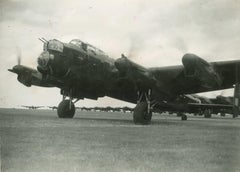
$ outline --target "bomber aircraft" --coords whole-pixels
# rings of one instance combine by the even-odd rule
[[[23,105],[21,106],[29,109],[36,109],[44,107],[45,106],[27,106]]]
[[[235,87],[234,104],[233,103],[235,118],[239,113],[239,68],[240,60],[213,62],[208,62],[193,54],[185,54],[182,58],[183,65],[164,67],[147,68],[132,61],[122,54],[121,58],[115,59],[111,58],[101,50],[89,44],[78,39],[73,39],[68,44],[55,39],[49,40],[43,39],[39,39],[44,43],[43,47],[43,51],[39,56],[37,60],[38,65],[36,70],[20,64],[20,60],[18,60],[18,64],[8,71],[18,74],[17,80],[28,87],[33,85],[43,87],[56,87],[60,89],[60,94],[64,97],[58,106],[57,113],[59,118],[73,118],[75,111],[74,103],[81,99],[87,98],[96,100],[100,97],[106,96],[137,104],[133,113],[133,120],[135,124],[149,124],[152,117],[152,109],[161,108],[161,104],[167,104],[175,101],[181,95],[231,88]],[[186,115],[183,115],[181,119],[186,120]]]
[[[53,110],[57,109],[59,107],[55,106],[46,106],[49,108]]]
[[[235,117],[233,111],[233,99],[232,97],[228,97],[218,96],[215,98],[209,98],[202,96],[192,94],[190,95],[182,95],[177,98],[175,102],[170,103],[166,104],[162,104],[162,106],[160,109],[165,111],[177,113],[177,116],[181,116],[185,113],[192,113],[195,115],[200,115],[200,116],[204,115],[205,118],[211,118],[211,115],[220,113],[224,117],[226,112],[227,113],[232,114],[234,118]]]

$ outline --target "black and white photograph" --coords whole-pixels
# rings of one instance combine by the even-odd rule
[[[240,0],[234,0],[117,0],[0,0],[0,168],[0,172],[203,172],[240,172]]]

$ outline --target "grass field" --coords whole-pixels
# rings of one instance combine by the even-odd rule
[[[77,111],[76,115],[74,119],[60,119],[56,117],[56,111],[48,110],[34,110],[0,109],[1,155],[1,168],[2,172],[13,172],[17,171],[22,172],[74,171],[78,172],[91,171],[98,171],[105,172],[112,171],[120,172],[125,171],[129,172],[134,171],[146,172],[151,171],[189,172],[200,171],[228,172],[235,171],[240,171],[240,119],[233,119],[229,117],[215,117],[211,119],[205,119],[201,117],[189,117],[187,121],[182,121],[177,117],[173,115],[154,115],[151,125],[146,126],[134,125],[132,121],[132,114],[128,113],[85,112]]]

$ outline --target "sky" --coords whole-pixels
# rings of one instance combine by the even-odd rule
[[[43,48],[42,43],[37,38],[43,37],[48,40],[56,38],[61,41],[66,42],[77,38],[89,43],[103,50],[112,58],[117,59],[123,53],[134,61],[146,67],[155,67],[175,65],[180,65],[182,57],[185,53],[193,53],[203,58],[208,61],[218,61],[239,59],[240,49],[240,1],[236,0],[170,0],[120,0],[116,1],[108,0],[60,0],[0,0],[0,39],[1,43],[0,50],[0,107],[19,107],[22,105],[46,105],[56,106],[61,101],[60,90],[56,88],[26,87],[17,81],[17,76],[7,71],[7,69],[12,68],[17,62],[17,57],[20,53],[22,57],[22,64],[35,68],[37,65],[37,59]],[[97,101],[87,99],[79,101],[75,106],[129,106],[133,107],[135,105],[105,97]],[[232,95],[232,89],[221,91],[202,94],[211,97],[218,95]]]

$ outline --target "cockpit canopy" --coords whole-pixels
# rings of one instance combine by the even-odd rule
[[[84,43],[80,40],[78,39],[74,39],[72,40],[68,43],[73,44],[81,48],[82,48],[82,43]]]
[[[101,55],[107,56],[103,51],[87,43],[85,43],[78,39],[74,39],[69,42],[69,43],[74,45],[84,50],[85,51],[90,52],[96,55],[96,54]]]

